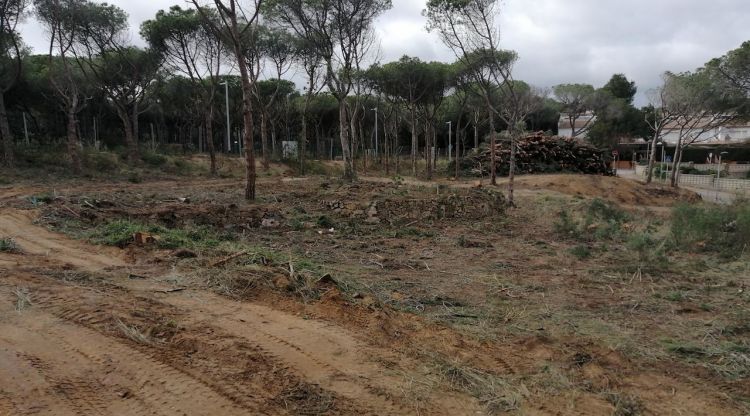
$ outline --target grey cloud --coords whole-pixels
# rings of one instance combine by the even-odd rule
[[[503,47],[516,50],[521,58],[516,68],[516,77],[541,87],[551,86],[559,83],[580,82],[602,85],[613,73],[621,72],[637,82],[640,90],[639,102],[643,104],[645,91],[658,85],[661,74],[666,70],[677,71],[691,70],[737,46],[749,38],[746,29],[750,16],[747,0],[715,0],[710,2],[692,0],[501,0],[501,16],[499,20]],[[422,12],[426,0],[394,0],[393,8],[378,19],[376,29],[381,42],[380,61],[390,61],[406,54],[429,60],[453,61],[454,57],[435,35],[426,32]],[[138,29],[140,22],[151,17],[159,10],[177,4],[188,7],[185,0],[109,0],[127,11],[130,16],[133,40],[139,44]],[[44,35],[33,17],[23,27],[24,40],[38,52],[46,50]]]

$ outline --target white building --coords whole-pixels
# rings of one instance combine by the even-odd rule
[[[683,134],[695,143],[708,144],[735,143],[741,143],[750,141],[750,122],[735,122],[720,127],[708,129],[703,133],[704,127],[697,125],[694,132],[683,132]],[[671,123],[665,127],[662,138],[668,144],[676,144],[680,137],[680,127],[675,123]],[[697,139],[693,140],[694,136],[698,135]]]
[[[596,120],[596,117],[593,113],[589,112],[579,116],[575,121],[575,126],[576,138],[586,139],[587,137],[588,130]],[[573,137],[573,127],[567,113],[561,113],[558,125],[558,136],[565,137]]]

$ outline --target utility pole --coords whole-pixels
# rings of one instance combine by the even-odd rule
[[[378,109],[377,107],[372,109],[375,113],[375,156],[376,160],[377,160],[379,152],[378,131]]]
[[[230,123],[229,102],[229,90],[228,79],[219,85],[225,85],[225,92],[226,126],[226,152],[231,154],[231,127]]]
[[[448,149],[448,158],[449,162],[452,157],[452,121],[445,122],[449,127]]]

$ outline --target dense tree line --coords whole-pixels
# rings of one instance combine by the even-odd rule
[[[616,75],[602,88],[579,84],[558,85],[549,93],[514,78],[517,53],[501,48],[496,21],[498,0],[429,0],[425,12],[429,27],[457,57],[454,63],[428,62],[407,55],[393,62],[371,64],[377,44],[372,21],[391,7],[390,0],[191,0],[189,9],[176,6],[159,12],[139,28],[146,47],[136,46],[128,36],[127,14],[118,7],[89,0],[8,0],[0,3],[0,126],[3,164],[13,166],[16,147],[63,144],[72,172],[80,172],[82,146],[122,148],[129,162],[134,164],[142,151],[171,147],[209,153],[212,173],[216,173],[218,151],[243,153],[247,163],[246,198],[255,198],[255,158],[259,151],[262,169],[268,169],[270,160],[281,157],[283,142],[297,142],[299,159],[341,157],[347,179],[356,180],[357,171],[375,163],[388,171],[404,168],[416,176],[421,159],[426,177],[434,175],[438,148],[452,148],[456,157],[487,141],[508,140],[511,144],[510,201],[516,140],[527,130],[555,131],[561,111],[575,127],[576,120],[590,113],[597,116],[573,131],[574,137],[586,133],[592,142],[602,147],[613,147],[621,136],[655,138],[668,117],[664,102],[640,110],[632,106],[637,87],[623,75]],[[715,94],[744,89],[747,98],[748,44],[699,70],[694,87]],[[26,49],[17,28],[23,18],[37,20],[45,28],[49,48],[42,54],[33,55]],[[741,96],[711,101],[711,106],[726,113],[736,109]],[[671,74],[665,89],[690,76]],[[400,165],[401,154],[410,155],[407,168]],[[688,137],[678,148],[690,144]]]

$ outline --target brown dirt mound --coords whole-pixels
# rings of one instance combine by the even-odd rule
[[[553,175],[538,175],[518,177],[515,183],[519,189],[544,189],[577,196],[602,198],[626,205],[671,206],[680,202],[696,202],[702,199],[697,193],[688,190],[671,188],[653,184],[647,185],[621,178],[591,175],[557,174]]]

